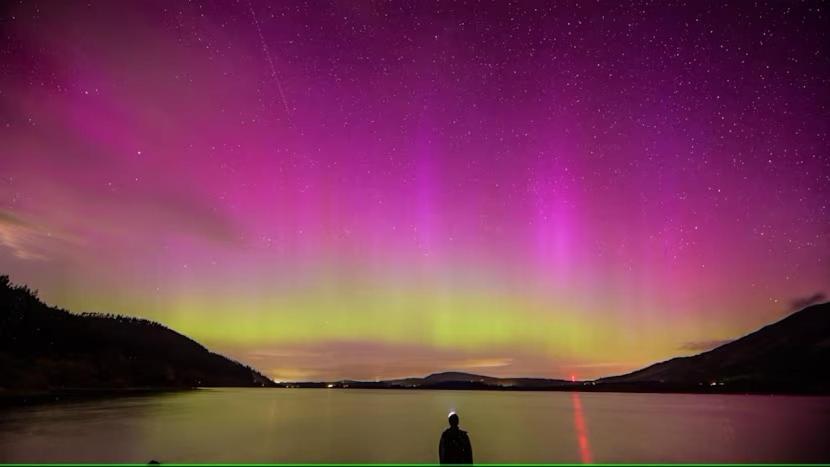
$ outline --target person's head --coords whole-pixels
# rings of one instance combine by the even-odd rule
[[[448,415],[448,420],[451,427],[457,427],[459,424],[459,416],[454,412],[450,412],[449,417]]]

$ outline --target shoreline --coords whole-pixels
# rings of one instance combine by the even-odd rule
[[[326,389],[349,390],[367,390],[372,389],[381,390],[422,391],[440,390],[459,391],[527,392],[571,392],[594,393],[608,393],[665,394],[722,395],[753,395],[776,396],[830,396],[830,392],[825,390],[785,389],[775,390],[715,387],[665,387],[661,388],[645,387],[584,385],[576,384],[572,386],[536,388],[530,387],[460,386],[452,386],[406,387],[363,385],[357,385],[350,383],[347,387],[336,383],[290,383],[286,385],[279,386],[275,389]],[[335,384],[330,388],[328,384]]]
[[[62,389],[28,391],[22,390],[0,390],[0,408],[7,407],[37,405],[53,403],[77,402],[100,399],[149,396],[161,394],[191,391],[199,388],[181,387],[172,388],[168,387],[138,387],[136,388],[60,388]]]

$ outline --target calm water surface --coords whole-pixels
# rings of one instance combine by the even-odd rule
[[[438,437],[446,424],[446,413],[453,408],[461,414],[461,426],[470,432],[476,462],[612,462],[635,461],[733,462],[830,461],[830,398],[775,396],[581,393],[547,392],[417,391],[308,389],[205,389],[189,392],[0,410],[0,462],[91,461],[145,462],[153,458],[165,462],[206,462],[237,461],[260,462],[436,462]]]

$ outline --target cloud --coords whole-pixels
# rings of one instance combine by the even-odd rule
[[[690,351],[701,352],[710,350],[733,341],[733,339],[726,339],[722,340],[715,340],[693,341],[687,342],[683,344],[680,348],[681,350]]]
[[[11,251],[12,255],[23,260],[48,260],[52,258],[52,252],[57,251],[68,242],[75,242],[74,237],[56,231],[45,226],[30,222],[9,211],[0,210],[0,246],[4,247]]]
[[[10,250],[14,256],[20,259],[29,260],[45,259],[42,255],[36,252],[35,249],[31,248],[32,238],[36,236],[34,232],[29,225],[11,213],[4,211],[0,211],[0,244]]]
[[[798,311],[809,306],[814,304],[821,303],[827,300],[827,296],[823,292],[818,292],[810,296],[796,299],[791,301],[791,311]]]

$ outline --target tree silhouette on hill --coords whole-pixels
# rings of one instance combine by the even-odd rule
[[[0,388],[20,390],[35,389],[229,386],[273,386],[272,381],[251,368],[210,351],[198,343],[158,323],[146,319],[110,314],[85,313],[77,314],[44,304],[38,297],[37,292],[24,285],[14,285],[6,274],[0,277],[0,369]]]

